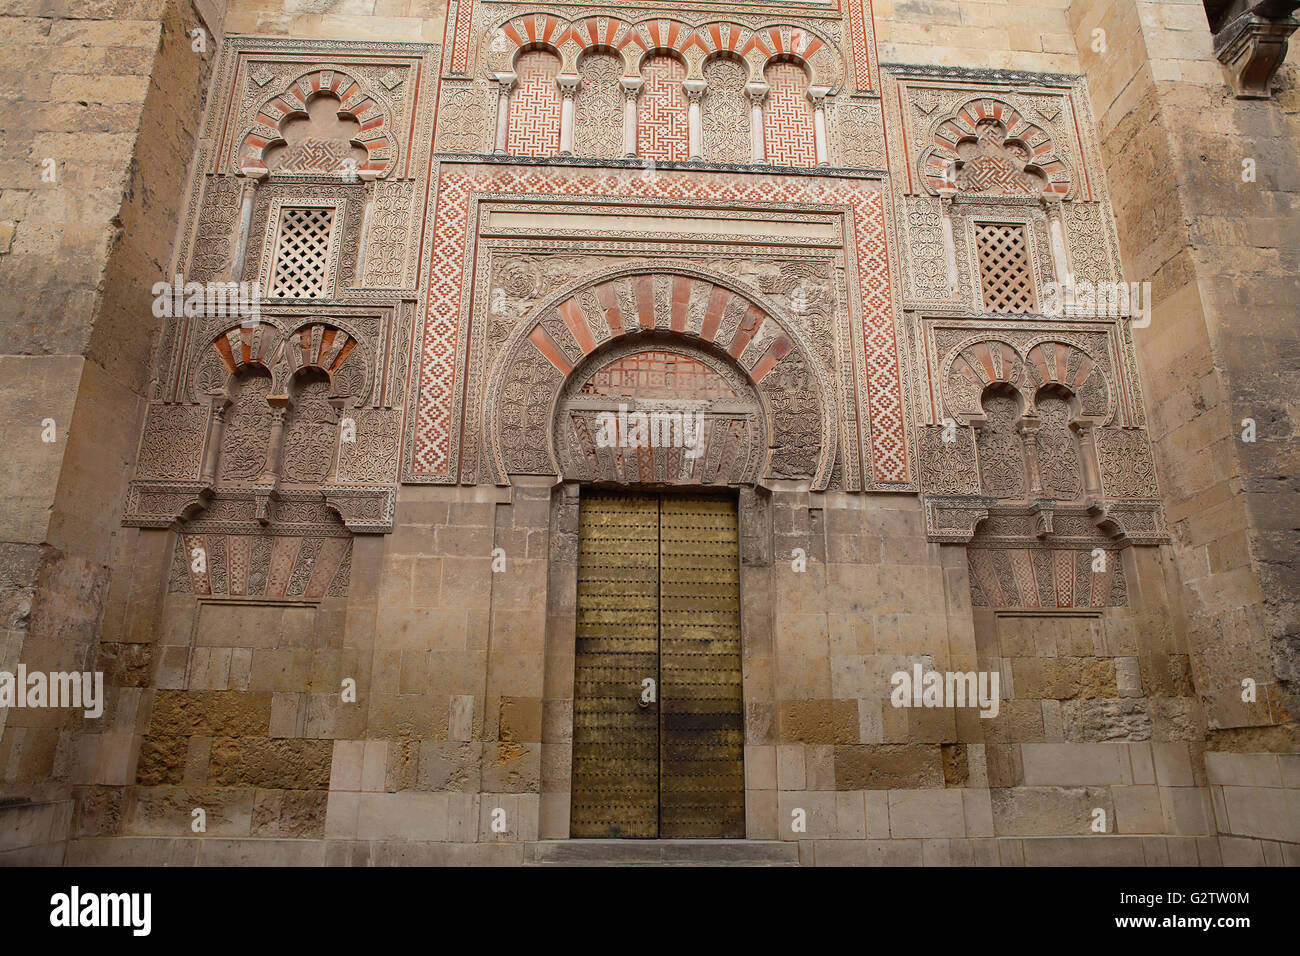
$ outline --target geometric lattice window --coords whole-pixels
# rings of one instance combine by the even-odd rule
[[[1003,224],[975,223],[975,230],[985,310],[989,312],[1012,313],[1036,312],[1036,302],[1025,227],[1020,224]]]
[[[295,299],[327,296],[329,290],[328,275],[329,254],[335,210],[328,208],[285,208],[282,214],[272,268],[269,295],[274,298]]]

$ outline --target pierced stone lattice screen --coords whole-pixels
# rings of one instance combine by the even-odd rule
[[[269,293],[271,297],[289,299],[311,298],[326,296],[329,290],[328,273],[329,253],[335,210],[327,208],[287,208],[283,211],[277,242]]]
[[[1019,224],[1002,224],[976,223],[975,228],[985,310],[990,312],[1009,313],[1033,312],[1037,309],[1025,227]]]

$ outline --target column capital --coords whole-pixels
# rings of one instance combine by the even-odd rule
[[[640,77],[630,77],[624,76],[619,79],[619,85],[623,89],[625,97],[631,99],[635,99],[644,85],[644,79]]]
[[[745,91],[750,100],[751,104],[757,106],[762,105],[770,89],[769,85],[765,83],[752,82],[746,84]]]
[[[492,79],[498,86],[501,92],[510,92],[518,82],[518,75],[512,71],[506,72],[500,72],[492,74]]]
[[[222,415],[233,403],[231,396],[225,388],[214,390],[203,394],[209,404],[209,414],[214,418]]]
[[[824,108],[826,100],[831,91],[830,87],[810,86],[807,90],[807,95],[814,104],[816,108]]]
[[[577,74],[562,74],[555,78],[562,95],[566,99],[570,99],[574,97],[581,84],[581,76]]]
[[[708,86],[707,81],[700,79],[688,79],[683,82],[683,89],[690,102],[697,103],[701,100]]]

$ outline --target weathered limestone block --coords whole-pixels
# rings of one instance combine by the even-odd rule
[[[1023,698],[1057,699],[1114,697],[1118,696],[1115,673],[1115,662],[1112,658],[1074,657],[1036,658],[1012,658],[1012,665],[1016,696]]]
[[[784,742],[800,742],[812,744],[835,744],[835,725],[831,700],[795,700],[781,702],[778,706],[778,738]]]
[[[1080,700],[1067,700],[1062,702],[1063,733],[1066,740],[1091,742],[1126,740],[1132,741],[1149,740],[1152,734],[1152,723],[1147,701],[1142,698],[1095,698]]]
[[[232,787],[246,786],[300,790],[323,790],[329,787],[332,747],[330,741],[275,739],[248,737],[236,738],[218,737],[213,740],[208,783],[213,786]]]
[[[1030,836],[1092,833],[1093,810],[1099,808],[1105,811],[1108,829],[1114,816],[1114,806],[1109,789],[1101,787],[1017,787],[991,790],[994,830],[997,836]]]
[[[860,745],[856,746],[836,746],[834,750],[836,790],[944,787],[944,777],[941,752],[939,746],[913,745]]]
[[[150,726],[151,734],[218,736],[264,736],[269,733],[271,701],[271,693],[158,690],[155,695]]]
[[[184,770],[189,750],[189,736],[147,736],[142,742],[136,773],[136,782],[143,786],[176,785],[183,783]]]
[[[203,809],[205,816],[206,836],[247,836],[250,832],[255,789],[249,788],[232,789],[204,788],[140,787],[135,790],[128,818],[122,827],[125,833],[162,836],[188,836],[192,835],[193,809]]]
[[[482,785],[485,790],[506,793],[540,792],[541,768],[541,743],[523,744],[504,740],[496,743],[484,745],[482,763]]]

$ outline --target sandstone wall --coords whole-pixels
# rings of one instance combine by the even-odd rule
[[[354,537],[347,595],[266,607],[202,600],[170,588],[176,533],[120,528],[121,499],[140,431],[154,325],[145,290],[168,271],[210,58],[191,51],[190,29],[308,38],[442,41],[446,5],[438,0],[351,0],[93,4],[93,16],[35,1],[4,18],[13,100],[4,110],[8,159],[0,205],[0,280],[13,310],[4,369],[6,447],[20,449],[15,496],[0,511],[6,637],[0,669],[105,669],[110,705],[96,727],[46,712],[0,712],[0,795],[76,800],[69,862],[523,862],[523,841],[568,836],[576,501],[564,490],[517,478],[511,488],[402,486],[392,535]],[[875,6],[881,61],[1086,74],[1102,135],[1129,280],[1153,282],[1158,306],[1151,327],[1135,333],[1174,546],[1124,551],[1131,605],[1050,620],[973,607],[964,546],[928,543],[914,496],[827,494],[776,487],[759,528],[770,555],[743,566],[747,820],[751,839],[800,840],[805,863],[1295,862],[1295,769],[1293,751],[1285,683],[1294,672],[1294,447],[1289,422],[1295,350],[1295,52],[1276,100],[1250,104],[1230,98],[1197,3],[994,3],[888,0]],[[997,669],[1004,694],[999,717],[889,706],[889,675],[916,662],[940,670]],[[25,845],[0,844],[31,859],[62,843],[59,813],[44,810]],[[1246,707],[1235,692],[1243,675],[1260,681],[1260,703]],[[41,157],[57,158],[59,184],[39,183]],[[1239,420],[1256,419],[1260,441],[1241,444]],[[1257,159],[1258,182],[1239,183],[1243,157]],[[38,422],[56,420],[58,442],[40,443]],[[808,572],[789,570],[794,547],[808,550]],[[792,810],[808,811],[808,833],[790,832]],[[489,554],[504,548],[509,572],[492,574]],[[1108,836],[1091,833],[1094,809],[1105,811]],[[1107,30],[1108,53],[1091,50],[1095,27]],[[343,679],[356,680],[357,704],[340,699]],[[506,810],[506,832],[490,827],[495,808]],[[205,810],[206,832],[193,832],[193,810]]]
[[[1295,108],[1298,54],[1294,47],[1277,78],[1278,91],[1271,100],[1235,100],[1211,48],[1212,39],[1200,3],[1074,2],[1070,10],[1103,139],[1129,281],[1151,281],[1155,306],[1151,327],[1135,334],[1175,548],[1196,684],[1205,701],[1211,750],[1295,750],[1293,682],[1297,642],[1295,549],[1296,469],[1292,395],[1297,336],[1295,260],[1300,231],[1294,213],[1298,176]],[[1242,681],[1250,677],[1260,687],[1256,703],[1242,702]],[[1257,441],[1243,441],[1244,418],[1255,421]],[[1095,30],[1105,30],[1106,51],[1093,48]],[[1253,160],[1256,179],[1244,182],[1244,160]]]
[[[120,502],[138,439],[151,346],[157,330],[147,289],[167,273],[209,64],[216,51],[220,28],[220,5],[136,0],[93,4],[33,2],[6,6],[0,52],[9,62],[4,125],[6,187],[0,200],[0,284],[6,300],[5,388],[10,392],[0,436],[18,462],[0,519],[6,631],[3,665],[10,670],[20,658],[32,670],[114,668],[113,652],[98,643],[110,591],[129,589],[128,559],[118,551]],[[62,723],[81,719],[58,711],[15,710],[0,716],[1,792],[41,798],[65,792],[55,773]],[[113,708],[131,711],[134,695],[114,692]],[[205,28],[205,52],[194,51],[191,30]],[[120,749],[102,758],[116,768],[127,754]],[[53,420],[55,441],[42,440],[46,419]]]

